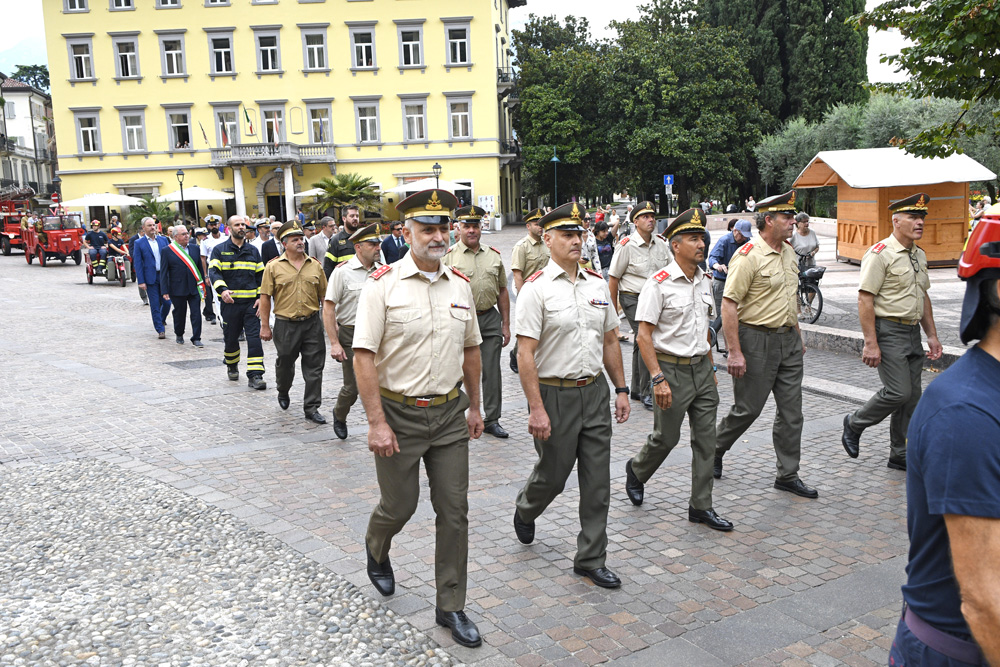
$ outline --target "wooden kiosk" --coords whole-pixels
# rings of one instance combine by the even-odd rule
[[[946,158],[921,158],[908,154],[901,148],[884,148],[832,151],[823,151],[817,154],[796,179],[793,188],[837,187],[837,259],[858,263],[868,248],[892,233],[891,216],[887,206],[916,192],[925,192],[931,197],[923,238],[919,245],[926,252],[929,266],[955,266],[961,254],[968,229],[969,181],[994,180],[997,175],[966,155],[953,155]]]

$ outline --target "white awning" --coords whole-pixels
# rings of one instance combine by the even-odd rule
[[[793,184],[794,188],[806,188],[834,186],[841,180],[854,188],[873,188],[927,185],[950,182],[961,183],[996,179],[997,175],[967,155],[955,154],[945,158],[921,158],[907,153],[901,148],[890,147],[854,150],[826,151],[819,152],[799,175]]]

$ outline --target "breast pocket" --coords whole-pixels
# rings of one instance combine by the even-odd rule
[[[714,319],[719,316],[715,311],[715,304],[714,299],[711,294],[703,293],[700,296],[699,308],[706,317],[710,320]]]
[[[448,317],[449,330],[454,340],[464,348],[465,334],[469,322],[473,315],[471,310],[456,308],[449,308],[449,319]]]
[[[543,320],[543,330],[547,328],[554,328],[560,331],[569,331],[575,328],[579,327],[573,302],[565,299],[547,300],[544,305]]]
[[[776,291],[781,289],[784,285],[784,271],[770,268],[760,270],[760,275],[762,279],[766,284],[769,291]]]
[[[386,312],[385,339],[401,343],[413,343],[419,340],[422,327],[422,310],[415,308],[391,308]]]

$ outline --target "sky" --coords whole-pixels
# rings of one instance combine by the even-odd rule
[[[42,0],[4,0],[4,21],[9,27],[0,46],[0,72],[10,74],[18,64],[45,64],[47,60],[42,15]],[[568,15],[585,16],[589,21],[592,33],[597,38],[614,37],[615,33],[606,26],[612,21],[638,18],[638,6],[647,0],[618,0],[614,2],[582,2],[578,0],[528,0],[527,5],[510,11],[511,24],[515,29],[524,25],[531,13],[542,16],[554,15],[561,19]],[[878,33],[871,38],[868,57],[869,79],[880,81],[899,81],[900,77],[878,61],[881,53],[898,51],[901,41],[898,34]],[[867,0],[868,7],[878,4],[878,0]]]

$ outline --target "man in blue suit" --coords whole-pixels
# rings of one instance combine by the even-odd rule
[[[164,322],[170,308],[170,303],[161,297],[159,282],[159,277],[162,249],[168,245],[168,240],[164,237],[156,235],[155,228],[156,222],[150,217],[144,217],[142,221],[143,236],[136,240],[134,247],[134,256],[135,268],[139,289],[145,289],[149,303],[154,327],[158,334],[158,338],[162,339],[166,338]]]
[[[394,263],[403,257],[409,249],[403,240],[402,235],[402,223],[397,221],[392,223],[390,235],[386,236],[381,245],[382,251],[386,264],[390,264]]]
[[[191,241],[189,230],[183,225],[178,225],[173,228],[173,241],[161,250],[159,284],[162,298],[172,304],[173,310],[174,333],[178,344],[184,345],[185,314],[189,308],[192,330],[191,343],[197,347],[204,347],[201,341],[202,325],[201,305],[203,277],[199,265],[195,262],[200,260],[199,248],[196,241]]]

